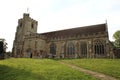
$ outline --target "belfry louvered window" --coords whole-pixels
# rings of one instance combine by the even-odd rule
[[[33,30],[34,28],[34,24],[32,22],[31,27]]]

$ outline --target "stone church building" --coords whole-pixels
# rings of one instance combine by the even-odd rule
[[[15,35],[15,39],[13,43],[13,47],[12,52],[14,57],[19,57],[36,58],[108,58],[113,56],[113,54],[112,54],[109,42],[108,34],[108,30],[107,23],[93,25],[81,27],[74,28],[62,30],[50,32],[38,34],[37,31],[38,22],[30,17],[28,13],[24,13],[22,18],[18,20],[18,24]]]

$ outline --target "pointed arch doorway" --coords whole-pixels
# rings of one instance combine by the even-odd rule
[[[32,58],[33,56],[31,48],[28,48],[27,51],[27,57]]]

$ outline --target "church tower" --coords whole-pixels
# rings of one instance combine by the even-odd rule
[[[22,55],[24,43],[24,39],[26,35],[31,35],[29,34],[37,33],[37,28],[38,22],[30,17],[28,13],[24,13],[23,16],[24,17],[18,20],[18,24],[15,35],[15,39],[13,43],[13,49],[12,50],[13,56],[17,57],[21,57]]]

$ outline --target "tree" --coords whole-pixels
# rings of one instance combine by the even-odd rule
[[[115,38],[114,45],[115,47],[120,48],[120,30],[116,31],[113,35],[114,40]]]

